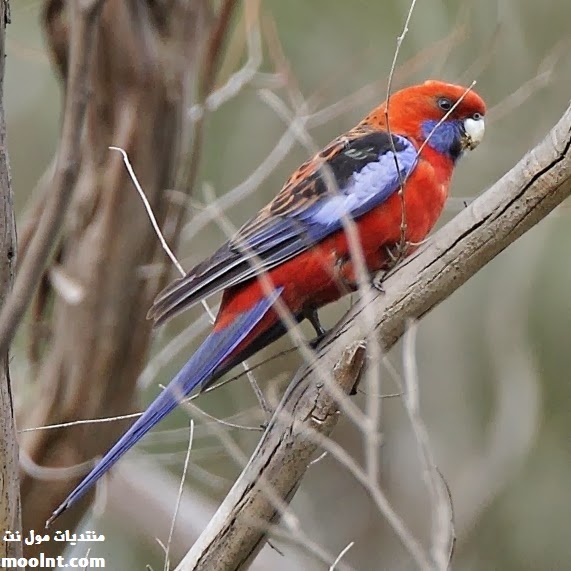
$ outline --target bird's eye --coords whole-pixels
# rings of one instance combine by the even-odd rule
[[[448,111],[452,108],[452,104],[451,100],[445,97],[440,97],[437,102],[440,109],[444,111]]]
[[[477,121],[482,119],[483,117],[481,113],[477,112],[476,112],[472,115],[472,119]]]

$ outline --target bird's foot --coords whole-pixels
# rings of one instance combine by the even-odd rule
[[[405,256],[410,244],[407,242],[398,242],[391,245],[384,245],[382,249],[385,255],[385,262],[382,270],[379,271],[374,275],[371,283],[374,289],[382,293],[386,293],[383,284],[384,280],[387,278],[391,270],[395,268],[398,264]]]
[[[391,270],[405,257],[410,245],[408,242],[398,242],[391,245],[386,245],[382,247],[386,255],[386,262],[383,269],[386,273]]]
[[[389,270],[381,270],[374,275],[371,282],[372,287],[376,290],[383,294],[386,293],[383,286],[383,282],[386,278]]]
[[[317,335],[314,339],[310,340],[308,344],[312,350],[314,350],[318,347],[321,342],[325,337],[327,333],[326,331],[325,333],[321,335]]]
[[[323,327],[320,322],[318,312],[315,307],[310,307],[305,310],[304,314],[306,318],[311,324],[315,331],[318,338],[322,338],[327,332]]]

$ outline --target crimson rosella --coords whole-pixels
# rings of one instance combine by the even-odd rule
[[[485,104],[477,94],[462,87],[437,81],[429,81],[394,93],[390,98],[387,126],[386,102],[377,107],[349,132],[337,138],[293,173],[276,197],[211,256],[168,287],[159,295],[149,313],[158,324],[212,294],[223,292],[222,300],[212,332],[171,382],[57,509],[50,522],[79,498],[128,450],[196,388],[203,388],[224,373],[285,333],[286,329],[274,304],[278,297],[298,322],[308,318],[319,333],[323,333],[315,314],[317,309],[356,289],[357,273],[344,225],[347,218],[353,219],[367,269],[372,275],[392,265],[394,248],[404,241],[411,246],[403,253],[408,255],[425,238],[436,222],[444,207],[454,166],[465,150],[476,147],[484,135]],[[405,198],[398,195],[402,184]],[[263,273],[267,280],[257,278]]]

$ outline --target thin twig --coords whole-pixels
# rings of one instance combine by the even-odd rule
[[[368,493],[379,511],[387,521],[407,551],[412,557],[420,569],[430,569],[429,559],[422,546],[409,530],[402,519],[391,505],[387,498],[376,482],[371,482],[369,477],[340,445],[332,440],[314,431],[309,436],[317,441],[321,447],[346,468]]]
[[[401,234],[401,242],[399,248],[399,252],[404,250],[406,239],[406,220],[404,190],[404,182],[401,172],[397,154],[391,132],[389,112],[390,108],[390,100],[392,92],[392,84],[398,58],[402,44],[409,30],[409,24],[416,4],[416,0],[412,0],[405,21],[401,34],[397,37],[396,46],[391,66],[387,83],[386,104],[384,114],[388,133],[398,178],[399,182],[399,188],[398,193],[401,203],[401,224],[400,228]]]
[[[405,391],[403,400],[413,429],[418,449],[418,454],[422,467],[422,476],[429,492],[431,504],[432,529],[431,555],[433,564],[437,571],[447,571],[449,564],[451,549],[455,539],[453,516],[453,508],[447,491],[448,487],[438,469],[430,444],[428,432],[420,414],[419,399],[419,383],[416,359],[416,338],[417,326],[416,322],[411,320],[404,335],[403,344],[403,362]]]
[[[84,476],[93,468],[94,460],[89,460],[75,465],[63,467],[47,467],[38,465],[31,457],[24,448],[20,448],[19,455],[19,463],[22,470],[31,475],[37,480],[46,481],[61,481]]]
[[[264,394],[255,378],[247,361],[242,361],[242,366],[252,389],[259,403],[262,410],[266,416],[266,420],[270,420],[273,411],[266,399]],[[214,193],[212,187],[206,183],[204,186],[204,192],[206,196],[210,198],[211,202],[215,202]],[[203,305],[206,303],[203,299]]]
[[[123,160],[129,175],[144,205],[155,232],[160,242],[163,249],[167,254],[183,278],[187,274],[168,245],[159,226],[150,204],[138,180],[129,160],[127,153],[121,147],[110,147],[110,149],[117,150],[122,154]],[[246,362],[243,365],[251,385],[262,408],[268,417],[271,415],[271,409],[267,403],[263,394],[251,372],[249,370]],[[215,316],[206,300],[202,300],[201,303],[212,325],[215,321]]]
[[[91,424],[104,423],[137,418],[144,413],[140,412],[138,413],[134,413],[123,415],[118,415],[110,417],[101,417],[93,419],[86,419],[54,424],[45,425],[37,427],[31,427],[18,430],[18,433],[34,432],[38,431],[65,428],[82,425]]]
[[[401,202],[401,241],[403,245],[406,231],[406,221],[404,191],[404,183],[394,142],[390,129],[389,110],[393,79],[402,43],[408,32],[408,28],[417,0],[412,0],[401,34],[398,38],[387,82],[387,87],[385,111],[385,120],[399,184],[398,194]],[[365,442],[365,458],[367,473],[370,481],[375,484],[378,480],[379,468],[379,428],[382,403],[381,399],[370,398],[366,400],[367,429],[363,435]],[[380,394],[382,391],[380,371],[381,353],[380,349],[375,342],[370,345],[374,350],[372,357],[373,366],[367,376],[367,381],[368,392],[372,394]],[[399,246],[399,252],[404,252],[404,248]],[[366,297],[365,302],[370,301]]]
[[[167,243],[161,231],[151,206],[138,180],[125,150],[119,147],[114,146],[110,146],[109,149],[119,151],[121,154],[129,175],[144,205],[154,230],[159,239],[160,242],[163,249],[167,254],[183,278],[186,275],[184,270]]]
[[[180,482],[175,508],[172,519],[165,551],[165,561],[164,570],[169,571],[170,567],[170,562],[169,555],[176,522],[177,515],[179,510],[184,488],[185,481],[190,458],[190,453],[192,448],[194,433],[194,421],[192,418],[190,422],[188,447],[186,453],[183,471]]]
[[[344,556],[353,546],[355,542],[351,541],[339,554],[338,556],[330,567],[328,571],[334,571],[338,564]]]
[[[369,477],[372,482],[376,482],[378,478],[379,464],[378,456],[380,440],[378,428],[380,420],[380,400],[367,401],[367,409],[365,414],[354,415],[352,419],[362,431],[365,441],[365,455]],[[341,217],[342,227],[347,239],[351,260],[355,267],[359,293],[362,299],[368,303],[372,298],[372,290],[361,244],[355,222],[349,215],[345,214]],[[380,351],[374,340],[368,345],[369,349],[371,366],[367,374],[367,382],[371,388],[372,392],[380,392],[380,372],[378,365],[381,361]],[[293,123],[294,119],[289,113],[284,103],[274,94],[266,90],[259,93],[262,98],[286,123]],[[334,174],[327,163],[322,163],[319,167],[329,191],[333,194],[340,192]],[[294,131],[302,144],[312,153],[318,153],[317,146],[306,129],[301,125]],[[352,405],[351,401],[339,393],[339,398],[341,406],[345,411],[350,410]],[[301,102],[296,114],[305,112],[307,106]],[[335,391],[335,386],[330,386],[330,390]],[[369,325],[372,330],[372,321]]]
[[[221,43],[219,30],[227,28],[230,20],[229,16],[237,4],[236,0],[226,0],[225,4],[221,10],[218,23],[210,43],[209,50],[210,56],[206,60],[207,69],[203,74],[204,79],[202,90],[205,99],[193,105],[189,111],[189,116],[194,123],[203,119],[205,112],[212,112],[233,98],[249,83],[255,78],[262,63],[262,53],[261,38],[257,13],[259,9],[259,0],[255,0],[254,5],[251,0],[246,7],[247,12],[245,19],[248,53],[247,61],[241,69],[231,75],[225,84],[211,92],[214,83],[217,66],[209,62],[220,59],[218,51]]]

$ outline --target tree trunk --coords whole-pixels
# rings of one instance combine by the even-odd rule
[[[123,414],[134,408],[137,378],[144,364],[150,342],[151,324],[144,318],[149,304],[163,284],[168,265],[140,199],[124,167],[120,153],[108,149],[112,145],[125,149],[160,224],[181,217],[181,206],[168,205],[166,191],[176,186],[176,175],[181,164],[189,90],[195,78],[196,58],[205,34],[206,2],[175,0],[144,3],[137,0],[106,0],[89,30],[80,9],[60,0],[48,0],[44,7],[44,22],[54,61],[63,81],[66,104],[79,94],[73,90],[87,89],[89,96],[80,135],[78,169],[54,257],[43,278],[32,306],[33,319],[30,346],[36,391],[32,405],[27,407],[25,426],[39,426]],[[72,470],[67,474],[49,469],[71,467],[90,461],[107,450],[126,428],[125,422],[100,423],[95,430],[88,425],[26,433],[21,444],[25,452],[21,485],[24,529],[43,529],[46,519],[78,482],[85,470]],[[68,51],[75,27],[83,25],[94,38],[84,63],[88,68],[86,85],[77,85],[69,75],[74,73]],[[47,176],[35,213],[25,229],[26,245],[32,241],[43,207],[57,189],[51,187],[56,177]],[[71,529],[79,522],[92,498],[88,496],[58,519],[58,529]],[[58,555],[61,543],[51,542],[25,548],[27,557],[37,555],[39,549],[48,556]],[[60,143],[60,153],[66,136],[64,129]],[[168,240],[177,241],[172,232]]]
[[[5,536],[6,531],[16,532],[21,530],[20,496],[18,476],[18,447],[14,419],[13,404],[9,372],[9,354],[7,350],[0,358],[0,539]],[[0,242],[0,307],[4,302],[13,284],[16,244],[16,236],[13,209],[13,199],[6,141],[5,117],[3,99],[3,92],[5,60],[5,30],[8,14],[8,3],[0,2]],[[17,557],[21,555],[21,543],[1,541],[0,557]]]

